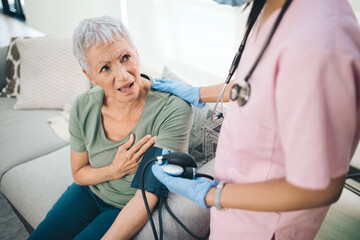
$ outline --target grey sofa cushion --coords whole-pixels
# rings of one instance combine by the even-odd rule
[[[33,228],[36,228],[46,215],[56,201],[66,189],[73,181],[70,168],[70,147],[66,146],[49,154],[20,165],[9,170],[3,177],[1,183],[1,190],[6,197],[19,212],[28,222]]]
[[[1,128],[0,147],[0,181],[2,175],[8,170],[13,167],[58,149],[65,146],[67,143],[59,138],[53,131],[47,121],[48,118],[56,116],[60,114],[60,111],[52,110],[35,110],[29,111],[13,110],[13,106],[17,100],[13,98],[0,98],[0,124]]]
[[[197,170],[199,171],[197,172],[207,174],[209,175],[212,176],[214,175],[214,167],[215,159],[213,159],[209,161]]]

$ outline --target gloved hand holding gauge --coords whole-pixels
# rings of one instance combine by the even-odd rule
[[[176,193],[185,197],[195,202],[204,208],[210,208],[210,206],[207,206],[205,202],[205,197],[207,193],[211,187],[218,184],[218,182],[213,180],[208,179],[203,177],[198,177],[194,179],[188,179],[179,177],[175,177],[168,174],[164,172],[163,167],[158,164],[154,164],[152,167],[152,171],[156,178],[168,188],[172,192]],[[167,165],[162,165],[165,167]]]

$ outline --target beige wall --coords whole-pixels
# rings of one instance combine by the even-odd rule
[[[26,19],[28,25],[41,31],[47,34],[62,37],[71,37],[74,29],[81,20],[85,18],[100,16],[105,15],[109,15],[120,18],[120,14],[121,10],[120,5],[121,0],[25,0],[25,4],[24,8]]]

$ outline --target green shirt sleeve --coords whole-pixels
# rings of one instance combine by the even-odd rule
[[[188,152],[188,142],[191,128],[193,120],[193,113],[191,105],[176,96],[172,96],[162,110],[163,114],[163,119],[162,123],[159,127],[159,132],[156,141],[155,146],[161,148],[166,148],[171,151],[175,151]]]
[[[79,104],[80,98],[77,98],[75,102],[73,104],[72,108],[70,112],[69,121],[70,144],[70,147],[72,151],[77,152],[85,152],[87,151],[86,146],[83,139],[83,136],[79,119]]]

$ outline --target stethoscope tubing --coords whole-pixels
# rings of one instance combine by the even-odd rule
[[[225,82],[223,85],[223,87],[219,96],[214,107],[213,112],[212,110],[211,120],[215,120],[219,118],[221,118],[222,115],[224,111],[223,110],[223,99],[226,87],[228,83]],[[217,107],[220,102],[221,102],[221,107],[220,112],[216,117],[215,119],[215,116],[216,113]]]
[[[264,45],[257,58],[252,67],[247,75],[244,80],[247,82],[250,78],[257,66],[261,59],[263,55],[270,43],[272,39],[274,34],[278,27],[285,13],[290,5],[292,1],[293,0],[287,0],[284,4],[279,15],[276,20],[266,41]]]

